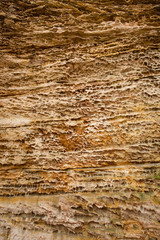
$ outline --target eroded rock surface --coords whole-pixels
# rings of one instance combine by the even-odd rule
[[[106,240],[127,239],[158,240],[160,235],[160,197],[159,190],[160,168],[160,120],[159,116],[160,102],[160,56],[159,52],[160,32],[160,9],[159,0],[61,0],[57,1],[49,0],[0,0],[0,50],[1,54],[0,65],[0,212],[0,240]]]

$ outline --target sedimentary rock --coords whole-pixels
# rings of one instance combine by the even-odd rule
[[[159,20],[160,5],[158,0],[78,0],[61,0],[57,1],[49,0],[0,0],[0,50],[1,54],[0,69],[0,218],[0,240],[88,240],[123,239],[158,240],[160,235],[160,197],[159,190],[160,168],[160,127],[159,108],[160,87]]]

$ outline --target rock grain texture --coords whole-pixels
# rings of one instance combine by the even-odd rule
[[[160,56],[159,48],[160,38],[160,0],[18,0],[0,0],[0,133],[0,240],[138,240],[160,240],[160,194],[159,190],[160,178]]]

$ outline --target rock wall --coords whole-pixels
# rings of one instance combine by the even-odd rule
[[[160,97],[160,56],[159,52],[160,34],[160,9],[159,0],[49,0],[0,0],[0,50],[1,54],[0,65],[0,215],[0,240],[124,240],[158,240],[160,236],[160,197],[159,190],[160,168]]]

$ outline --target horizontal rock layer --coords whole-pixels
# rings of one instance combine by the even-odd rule
[[[159,239],[160,231],[160,197],[159,190],[160,168],[160,105],[159,101],[160,93],[160,56],[159,51],[160,35],[160,6],[158,0],[98,0],[89,0],[85,1],[65,0],[56,1],[50,0],[0,0],[0,50],[1,54],[0,69],[0,222],[0,240],[40,240],[62,240],[129,239],[154,240]]]

